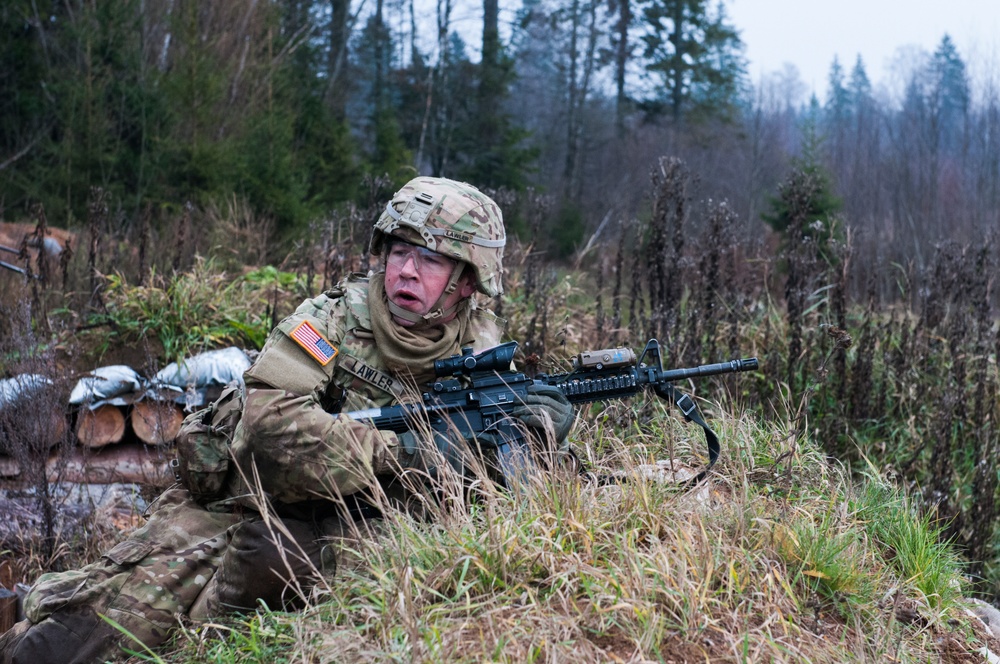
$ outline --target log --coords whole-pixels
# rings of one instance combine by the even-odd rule
[[[145,399],[134,404],[130,416],[130,421],[134,432],[141,441],[149,445],[157,446],[172,442],[176,437],[183,422],[184,416],[180,406],[170,402],[157,401],[152,399]]]
[[[126,443],[97,450],[78,448],[63,456],[51,455],[46,464],[47,481],[51,483],[62,482],[103,484],[112,483],[133,483],[165,488],[176,481],[169,467],[169,459],[159,451],[138,443]],[[18,488],[25,482],[17,463],[13,458],[0,458],[0,477],[10,478],[0,483],[0,488]]]
[[[17,615],[18,597],[16,593],[6,588],[0,587],[0,634],[13,627],[17,620]]]
[[[63,441],[69,428],[68,416],[63,410],[50,412],[50,419],[49,430],[54,437],[52,440],[54,441],[51,446],[54,447],[58,441]]]
[[[125,432],[125,420],[124,415],[118,407],[108,404],[104,404],[93,410],[81,409],[78,414],[76,434],[81,445],[90,448],[99,448],[112,443],[121,442]]]
[[[20,441],[22,445],[37,449],[43,446],[53,448],[63,440],[69,427],[65,412],[54,410],[39,412],[35,412],[16,411],[15,415],[6,417],[17,417],[18,425],[11,430],[0,422],[0,454],[13,454],[18,445],[11,441]],[[47,422],[43,420],[44,416],[48,418]]]

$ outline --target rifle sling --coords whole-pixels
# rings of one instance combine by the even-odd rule
[[[699,483],[707,474],[717,461],[721,451],[720,443],[717,436],[705,421],[692,398],[676,389],[671,383],[656,389],[661,396],[669,396],[681,411],[688,422],[693,422],[703,429],[708,449],[709,459],[707,466],[696,476],[684,482],[685,485],[693,485]]]
[[[701,482],[720,456],[721,448],[718,437],[705,421],[692,398],[674,387],[671,383],[654,388],[658,395],[664,398],[669,398],[681,411],[686,421],[695,423],[703,429],[708,449],[709,459],[708,464],[695,476],[678,484],[683,487],[691,487]],[[588,471],[580,460],[580,474],[593,480],[600,486],[626,483],[630,478],[611,475],[599,475]]]

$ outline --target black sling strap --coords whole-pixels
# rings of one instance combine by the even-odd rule
[[[709,458],[707,466],[696,476],[684,482],[685,485],[693,485],[699,483],[707,474],[717,461],[721,451],[719,439],[705,421],[692,398],[669,384],[661,387],[657,386],[656,391],[661,397],[670,399],[681,411],[686,421],[695,423],[703,429],[708,450]]]
[[[695,423],[703,429],[708,450],[709,460],[707,465],[695,476],[677,484],[683,487],[690,487],[699,483],[705,478],[720,456],[721,448],[718,437],[705,421],[692,398],[669,384],[654,387],[656,392],[662,398],[670,400],[680,409],[686,421]],[[595,482],[600,486],[626,483],[630,478],[611,475],[600,475],[588,471],[581,460],[577,460],[580,464],[580,474]]]

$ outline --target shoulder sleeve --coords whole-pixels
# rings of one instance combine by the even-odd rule
[[[273,499],[288,503],[353,493],[369,485],[374,477],[372,463],[376,455],[383,455],[391,441],[367,424],[327,412],[322,403],[333,382],[333,375],[340,356],[324,361],[330,352],[314,339],[297,333],[306,325],[321,336],[337,352],[347,331],[343,299],[321,296],[307,302],[275,328],[256,362],[246,373],[246,398],[241,420],[235,434],[231,450],[233,461],[249,476],[250,468],[256,467],[261,486]],[[237,497],[250,491],[235,476],[230,491]]]
[[[507,322],[486,309],[476,308],[471,313],[469,330],[470,342],[475,350],[479,351],[494,347],[500,344],[502,335]]]
[[[339,301],[323,295],[305,302],[290,316],[281,321],[272,332],[256,361],[245,374],[248,380],[303,396],[325,393],[336,367],[339,348],[345,332],[343,311]]]

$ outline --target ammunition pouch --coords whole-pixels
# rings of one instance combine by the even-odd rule
[[[236,427],[242,415],[243,391],[241,386],[230,386],[225,389],[217,400],[208,406],[189,415],[183,422],[176,439],[176,458],[170,462],[176,477],[198,503],[206,504],[220,498],[231,463],[230,448]]]

